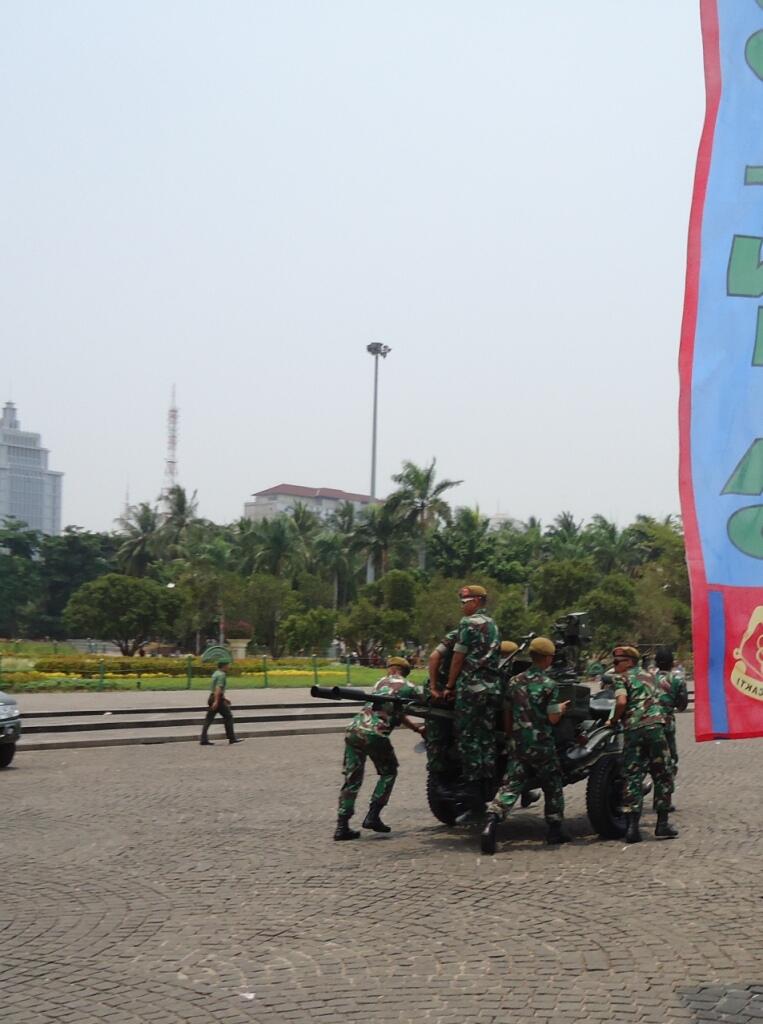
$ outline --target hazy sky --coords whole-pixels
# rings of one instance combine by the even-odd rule
[[[132,501],[155,499],[163,483],[167,411],[173,381],[179,394],[179,482],[199,494],[201,513],[220,522],[236,519],[250,493],[283,482],[369,491],[373,361],[364,347],[381,340],[393,350],[381,367],[378,490],[383,495],[404,458],[423,463],[436,455],[441,475],[464,480],[453,501],[547,521],[564,508],[583,518],[599,511],[625,524],[637,513],[677,513],[677,362],[687,227],[695,158],[704,106],[698,0],[376,0],[156,0],[117,2],[6,0],[0,6],[0,331],[0,403],[13,393],[23,428],[41,431],[54,468],[64,472],[64,522],[108,530],[123,506],[127,481]]]

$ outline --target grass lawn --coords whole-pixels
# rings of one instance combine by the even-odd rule
[[[48,680],[31,680],[27,682],[15,682],[4,687],[2,678],[0,674],[0,690],[16,693],[116,690],[123,691],[145,690],[150,691],[185,690],[189,687],[185,676],[153,677],[141,680],[135,679],[105,678],[101,687],[99,679],[56,678]],[[384,675],[384,670],[351,665],[349,683],[345,666],[318,668],[318,683],[325,686],[346,685],[369,688]],[[290,670],[282,673],[276,671],[268,672],[268,688],[284,688],[309,687],[315,682],[312,670],[300,671]],[[236,676],[232,671],[228,676],[228,687],[232,689],[262,689],[265,685],[264,675]],[[194,677],[190,689],[197,690],[209,690],[210,677]],[[419,669],[412,672],[410,678],[413,683],[421,686],[428,676],[425,669]]]

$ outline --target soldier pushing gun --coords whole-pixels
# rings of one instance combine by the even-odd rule
[[[380,819],[380,812],[388,801],[397,776],[398,762],[389,737],[395,726],[402,724],[420,735],[424,735],[424,727],[413,722],[404,712],[394,698],[417,698],[421,696],[419,689],[405,679],[411,667],[404,658],[392,657],[387,660],[388,674],[376,683],[370,696],[376,698],[387,695],[393,698],[390,702],[369,701],[352,720],[345,735],[345,748],[343,766],[345,781],[340,793],[337,825],[333,840],[342,841],[357,839],[361,834],[348,826],[354,811],[356,799],[363,780],[366,757],[370,758],[380,776],[373,793],[368,812],[362,824],[363,828],[386,834],[392,830]]]

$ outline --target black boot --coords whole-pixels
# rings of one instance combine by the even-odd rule
[[[669,811],[658,811],[657,824],[655,830],[655,837],[659,839],[670,839],[678,837],[678,831],[670,825],[668,818]]]
[[[627,816],[627,828],[624,839],[626,843],[634,843],[642,841],[642,837],[639,828],[640,814],[631,812]]]
[[[496,851],[496,838],[497,826],[500,821],[499,816],[490,811],[487,815],[485,825],[481,835],[481,850],[484,855],[494,855]]]
[[[229,744],[234,744],[242,742],[242,740],[237,738],[234,735],[234,737],[228,740]]]
[[[214,745],[212,741],[209,741],[207,737],[206,736],[202,736],[200,740],[200,745]]]
[[[372,800],[370,804],[368,812],[362,823],[362,827],[380,833],[387,833],[391,832],[391,828],[383,823],[380,817],[380,813],[382,806],[378,801]]]
[[[539,801],[541,798],[541,792],[538,790],[529,790],[522,793],[520,799],[520,804],[521,808],[528,808]]]
[[[548,822],[548,829],[546,839],[547,845],[560,845],[571,841],[571,837],[563,830],[561,822],[556,821]]]
[[[333,837],[335,841],[353,840],[360,837],[360,833],[349,828],[349,815],[338,815],[336,830]]]

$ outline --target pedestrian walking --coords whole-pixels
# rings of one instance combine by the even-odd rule
[[[230,708],[230,702],[225,695],[227,685],[226,662],[220,661],[212,676],[208,701],[208,708],[202,730],[200,741],[200,745],[214,745],[208,738],[208,730],[218,712],[223,720],[227,739],[230,744],[241,742],[235,736],[233,717]]]

